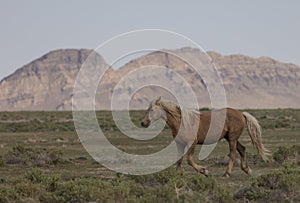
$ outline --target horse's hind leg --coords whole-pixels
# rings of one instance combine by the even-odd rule
[[[229,158],[230,158],[229,160],[228,167],[224,175],[222,176],[226,177],[230,177],[230,176],[232,172],[233,165],[236,158],[236,154],[237,140],[228,140],[229,144],[230,151]]]
[[[246,148],[238,141],[237,142],[237,150],[239,153],[241,157],[241,168],[246,174],[251,175],[251,171],[252,172],[250,168],[247,164],[246,157],[246,151],[245,153]]]
[[[193,156],[195,148],[195,144],[192,144],[192,145],[189,149],[187,153],[187,158],[188,164],[192,166],[196,171],[201,173],[205,175],[206,176],[208,175],[208,171],[205,168],[198,165],[193,161]]]

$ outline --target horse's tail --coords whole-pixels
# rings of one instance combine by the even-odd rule
[[[270,151],[266,149],[262,143],[262,136],[261,127],[258,122],[257,119],[247,112],[243,112],[243,114],[246,119],[247,126],[248,132],[250,136],[252,142],[255,147],[257,148],[258,152],[261,156],[264,161],[268,161],[269,160],[268,156],[270,156]]]

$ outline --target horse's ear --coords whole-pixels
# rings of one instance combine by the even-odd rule
[[[159,103],[161,100],[161,96],[159,96],[155,103],[157,105],[159,105]]]
[[[176,109],[179,110],[177,111],[181,113],[181,109],[179,105],[176,105]]]

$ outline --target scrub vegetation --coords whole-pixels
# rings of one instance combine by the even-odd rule
[[[74,127],[71,112],[0,112],[0,202],[124,202],[249,202],[300,202],[300,110],[288,109],[276,109],[274,110],[247,110],[258,119],[263,129],[263,143],[271,151],[273,161],[266,163],[261,160],[246,133],[241,136],[241,143],[246,146],[248,163],[253,171],[252,177],[248,176],[240,169],[239,160],[236,161],[231,178],[222,178],[228,159],[228,146],[226,141],[220,141],[212,154],[206,160],[202,161],[197,160],[201,146],[196,146],[195,161],[209,170],[209,177],[198,174],[184,161],[182,170],[176,171],[174,165],[163,171],[153,174],[138,176],[120,174],[109,170],[93,160],[85,150],[79,140]],[[96,113],[99,124],[110,142],[123,151],[130,153],[143,154],[152,153],[161,149],[168,145],[172,139],[170,129],[166,127],[159,136],[151,140],[133,140],[128,138],[119,131],[114,123],[110,112],[104,111]],[[130,111],[131,119],[138,127],[144,112],[140,111]]]

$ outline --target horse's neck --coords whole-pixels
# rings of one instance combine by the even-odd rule
[[[172,129],[173,135],[175,134],[175,136],[178,132],[180,125],[181,120],[180,115],[176,116],[172,115],[168,112],[166,112],[166,122],[168,126]]]

